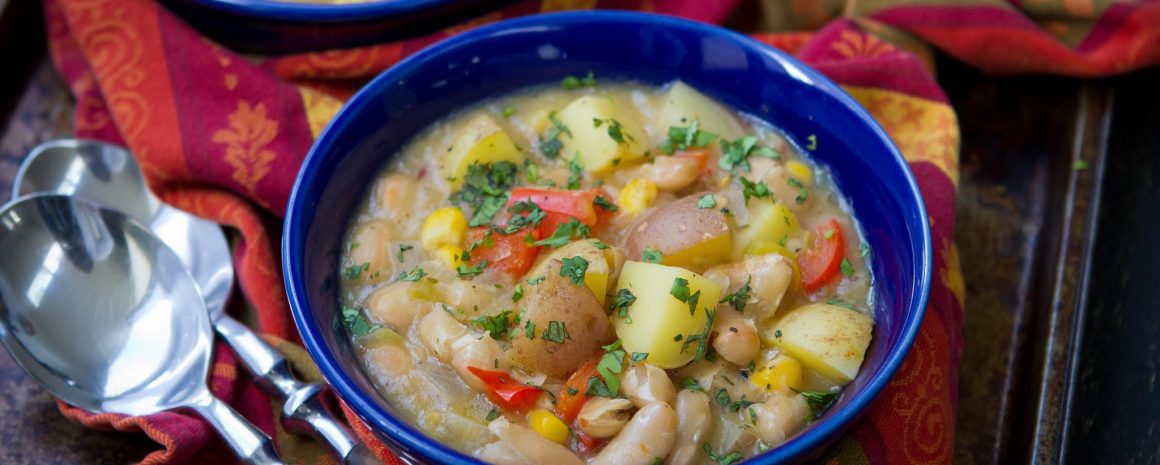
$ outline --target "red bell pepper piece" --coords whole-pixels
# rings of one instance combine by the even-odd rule
[[[507,235],[490,231],[489,227],[483,226],[470,229],[467,235],[467,244],[477,244],[469,253],[470,258],[469,265],[474,266],[487,259],[486,270],[498,270],[514,277],[522,276],[534,263],[540,248],[529,243],[526,238],[530,231],[522,230]],[[532,242],[539,239],[539,232],[533,233]]]
[[[490,399],[500,407],[509,410],[524,410],[535,405],[536,401],[540,394],[540,389],[517,382],[506,372],[481,369],[468,365],[467,369],[487,385],[488,390],[487,394]]]
[[[813,247],[801,253],[797,259],[800,269],[803,288],[807,293],[811,293],[819,289],[828,283],[838,274],[841,262],[845,253],[845,243],[841,227],[836,220],[832,219],[816,227],[814,232],[815,236]]]
[[[593,226],[598,222],[597,213],[593,204],[595,197],[603,191],[596,189],[582,191],[547,188],[515,188],[509,194],[508,207],[522,201],[528,201],[533,203],[550,215],[553,213],[575,218],[589,226]]]

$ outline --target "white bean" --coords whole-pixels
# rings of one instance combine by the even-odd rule
[[[409,352],[403,345],[397,345],[386,344],[366,350],[371,363],[369,365],[373,371],[381,371],[382,375],[386,376],[385,381],[389,381],[395,377],[401,376],[407,372],[412,368],[413,361]]]
[[[367,312],[375,323],[383,324],[400,333],[406,333],[409,328],[416,318],[436,308],[431,302],[413,297],[409,289],[415,284],[411,282],[397,282],[377,289],[369,295],[366,301]]]
[[[590,461],[589,465],[648,465],[657,458],[662,459],[668,455],[675,442],[678,419],[675,412],[667,403],[653,402],[638,410],[625,427]]]
[[[469,387],[481,392],[486,391],[486,384],[466,368],[470,366],[490,370],[508,371],[510,364],[498,343],[487,334],[478,339],[469,333],[459,338],[466,343],[460,344],[458,340],[452,347],[453,355],[450,363]]]
[[[655,183],[658,190],[669,192],[679,191],[692,184],[698,178],[700,166],[699,162],[691,158],[667,156],[659,156],[653,162],[640,165],[624,170],[629,179],[640,178],[647,179]]]
[[[392,271],[391,255],[388,249],[388,242],[392,237],[388,223],[384,221],[376,220],[355,225],[347,255],[347,268],[342,270],[344,277],[354,276],[357,272],[356,279],[365,282],[377,282],[388,278]]]
[[[809,412],[809,407],[805,399],[789,390],[773,391],[765,402],[753,407],[758,416],[757,431],[764,443],[771,446],[780,444],[804,426],[806,417]]]
[[[723,281],[722,275],[728,278],[728,284],[725,288],[731,293],[742,287],[748,280],[752,289],[749,301],[744,307],[744,314],[760,322],[774,315],[793,278],[793,271],[788,259],[776,253],[770,253],[763,255],[750,257],[738,262],[714,267],[706,271],[705,276],[717,283]]]
[[[662,369],[646,363],[632,365],[622,376],[620,391],[627,397],[639,408],[643,408],[647,405],[654,402],[661,402],[671,406],[675,403],[676,390],[666,372]]]
[[[501,441],[497,441],[488,444],[481,448],[476,454],[478,458],[488,463],[495,465],[537,465],[526,460],[505,443]]]
[[[546,439],[529,428],[511,423],[504,417],[499,417],[487,426],[513,453],[524,459],[526,463],[535,464],[568,465],[584,465],[584,462],[566,447]]]
[[[708,397],[705,393],[688,390],[683,390],[678,393],[676,404],[676,412],[679,422],[677,433],[677,445],[667,459],[665,463],[669,465],[690,465],[699,461],[702,448],[701,446],[712,425],[712,420]]]
[[[582,431],[590,436],[598,438],[606,438],[614,436],[621,430],[631,417],[630,410],[634,405],[628,400],[621,398],[611,399],[599,397],[593,397],[584,403],[577,417],[577,424]]]
[[[451,359],[453,353],[451,344],[467,333],[467,327],[444,311],[437,310],[430,312],[420,320],[418,329],[420,337],[426,347],[440,360],[446,362]]]
[[[718,313],[714,323],[714,331],[716,335],[713,340],[713,347],[721,357],[737,366],[746,366],[757,356],[760,349],[760,339],[754,323],[740,313],[730,310],[726,310]]]

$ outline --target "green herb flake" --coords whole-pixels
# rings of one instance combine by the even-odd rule
[[[1090,163],[1087,160],[1079,159],[1073,163],[1073,170],[1080,171],[1088,169],[1090,167]]]
[[[400,244],[398,252],[397,250],[396,257],[398,262],[403,262],[405,257],[404,256],[405,252],[409,251],[409,250],[413,249],[413,246],[405,244]]]
[[[676,127],[670,127],[668,133],[668,138],[658,147],[661,152],[670,155],[678,151],[687,150],[693,148],[701,148],[706,147],[714,141],[718,139],[719,135],[709,132],[700,130],[698,121],[694,119],[688,128]]]
[[[488,260],[486,259],[474,265],[468,265],[464,264],[458,265],[456,270],[458,277],[463,278],[476,276],[482,273],[488,264]]]
[[[724,303],[728,302],[736,311],[743,312],[746,304],[750,298],[752,290],[751,283],[752,276],[750,275],[743,286],[739,287],[736,291],[723,297],[718,303]]]
[[[736,451],[730,453],[726,455],[722,455],[716,454],[708,443],[703,443],[703,450],[710,459],[720,465],[732,465],[744,459],[744,457],[740,452]]]
[[[535,332],[536,326],[535,322],[529,320],[525,322],[524,330],[524,334],[526,338],[530,340],[535,338]]]
[[[566,392],[570,395],[574,396],[578,394],[579,390],[573,387],[568,387]]]
[[[864,243],[861,243],[859,253],[861,257],[868,258],[871,254],[871,249],[869,245]]]
[[[588,380],[585,395],[589,396],[611,398],[615,398],[616,396],[614,392],[610,390],[609,386],[597,375],[592,375]]]
[[[363,264],[349,266],[344,269],[344,275],[349,279],[356,279],[360,276],[362,272],[369,270],[369,263],[361,263]]]
[[[568,222],[559,224],[552,236],[533,243],[533,245],[539,246],[546,245],[556,248],[562,247],[568,243],[574,238],[587,238],[591,232],[590,228],[575,218],[571,218]]]
[[[662,254],[658,251],[650,247],[646,246],[646,247],[642,254],[642,260],[648,263],[659,264],[662,262],[663,258]]]
[[[562,265],[559,272],[561,276],[570,278],[572,285],[583,285],[586,272],[589,265],[588,261],[582,257],[578,256],[562,258]]]
[[[606,198],[600,195],[596,195],[593,201],[593,205],[597,208],[599,208],[607,212],[617,212],[619,207]]]
[[[852,266],[849,261],[845,258],[843,258],[840,264],[841,273],[848,278],[854,274],[854,270]]]
[[[494,407],[493,406],[484,419],[488,422],[490,422],[500,417],[500,412]]]
[[[563,78],[560,84],[563,89],[570,90],[579,89],[583,87],[596,87],[597,81],[593,72],[589,71],[587,75],[583,77],[579,77],[570,75]]]
[[[524,297],[524,292],[523,285],[518,282],[514,288],[512,299],[512,303],[517,302]]]
[[[540,139],[540,150],[543,155],[550,159],[558,158],[560,150],[564,147],[560,136],[566,135],[569,139],[573,137],[570,129],[561,122],[556,116],[555,112],[550,112],[548,116],[551,125],[546,132]]]
[[[698,199],[697,204],[697,209],[708,209],[715,208],[717,204],[713,195],[711,194],[706,194]]]
[[[649,465],[662,465],[664,460],[660,457],[653,456],[655,457],[650,461]]]
[[[505,161],[482,164],[475,163],[468,166],[461,190],[453,194],[450,200],[455,205],[467,205],[473,212],[468,224],[471,227],[481,226],[489,223],[507,202],[508,191],[516,185],[517,180],[518,166],[513,163]]]
[[[635,363],[639,363],[645,361],[650,353],[644,352],[633,352],[631,355],[631,360]]]
[[[377,324],[371,324],[366,318],[362,311],[356,308],[343,306],[341,310],[342,319],[353,336],[358,337],[363,337],[383,327]]]
[[[611,302],[612,310],[617,313],[618,317],[626,319],[628,323],[631,323],[631,318],[629,314],[629,307],[636,301],[636,297],[629,289],[619,289],[615,295],[613,295]]]
[[[500,340],[506,336],[509,326],[513,322],[512,318],[513,312],[509,310],[505,310],[496,315],[486,315],[470,320],[471,326],[485,331],[489,333],[494,340]]]
[[[514,107],[509,105],[503,108],[501,113],[503,118],[507,118],[513,115],[516,111]]]
[[[691,315],[694,314],[699,300],[700,294],[699,290],[690,294],[691,290],[687,279],[679,277],[674,279],[670,289],[670,295],[682,302],[687,304]]]
[[[601,356],[597,364],[596,369],[611,393],[615,393],[619,391],[620,382],[619,376],[623,371],[623,365],[626,354],[623,349],[616,349],[607,352]]]
[[[526,280],[527,284],[532,285],[537,285],[542,283],[546,278],[546,276],[540,276]]]
[[[699,392],[704,392],[703,387],[694,379],[690,377],[685,377],[681,382],[681,387],[686,390],[694,391]]]
[[[570,339],[564,322],[554,320],[549,321],[548,328],[544,330],[540,337],[545,340],[562,344],[566,339]]]
[[[778,339],[782,338],[782,332],[780,329],[776,329],[774,333],[774,337]]]
[[[705,326],[699,334],[689,335],[683,343],[680,352],[684,353],[690,345],[696,344],[695,355],[693,361],[697,361],[705,357],[709,346],[709,337],[717,311],[707,311],[708,316]]]
[[[578,152],[573,159],[569,161],[568,166],[570,172],[566,188],[573,190],[580,189],[582,186],[584,167],[580,159]]]
[[[855,307],[850,303],[836,297],[828,299],[827,304],[842,307],[852,311],[857,311]]]
[[[809,142],[806,148],[811,151],[815,151],[818,146],[818,140],[816,134],[811,134],[806,138]]]
[[[715,394],[715,399],[722,408],[734,413],[739,412],[739,411],[759,402],[747,400],[744,395],[737,401],[732,400],[728,392],[724,388],[720,388]]]
[[[812,391],[797,391],[807,402],[811,411],[806,420],[807,424],[811,423],[817,419],[823,414],[835,403],[840,392]]]
[[[401,272],[395,277],[394,281],[397,282],[404,281],[409,282],[413,282],[417,281],[423,277],[426,276],[426,272],[421,268],[416,268],[409,272]]]
[[[751,198],[771,198],[771,192],[767,184],[763,181],[754,182],[744,177],[738,177],[739,180],[743,187],[743,195],[746,206]]]

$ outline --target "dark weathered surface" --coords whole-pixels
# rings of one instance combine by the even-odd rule
[[[1160,81],[1160,69],[1116,80],[1116,108],[1113,116],[1098,231],[1090,280],[1086,323],[1082,327],[1082,348],[1078,354],[1073,374],[1075,383],[1063,457],[1068,464],[1128,464],[1143,465],[1160,463],[1160,320],[1160,301],[1157,297],[1160,280],[1160,248],[1156,245],[1160,236],[1160,96],[1156,86]]]

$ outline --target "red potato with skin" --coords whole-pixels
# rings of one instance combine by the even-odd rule
[[[662,264],[698,270],[728,260],[732,247],[730,226],[727,218],[720,208],[698,208],[698,202],[707,192],[687,196],[660,207],[643,217],[632,229],[626,238],[625,245],[626,255],[629,260],[641,260],[646,249],[656,250],[662,254]]]

